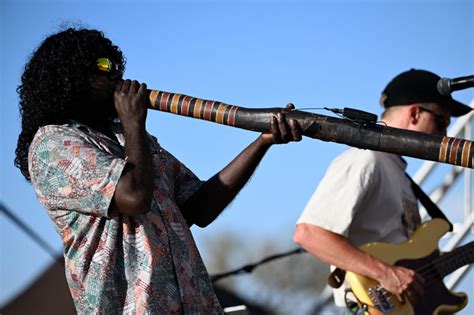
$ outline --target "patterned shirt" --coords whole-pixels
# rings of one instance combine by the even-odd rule
[[[51,125],[40,128],[31,143],[29,154],[29,170],[32,182],[39,200],[45,207],[63,241],[67,280],[78,314],[221,314],[222,310],[213,290],[212,285],[189,228],[179,208],[203,183],[188,169],[169,153],[160,147],[155,137],[149,137],[154,167],[154,192],[150,212],[134,217],[108,211],[116,187],[126,163],[124,156],[124,138],[119,123],[112,126],[119,143],[96,131],[76,122],[63,125]]]

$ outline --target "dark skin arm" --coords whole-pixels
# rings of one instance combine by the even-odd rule
[[[301,136],[300,127],[296,121],[292,119],[287,122],[284,113],[279,113],[277,117],[273,117],[272,122],[272,133],[265,133],[261,135],[245,149],[232,161],[223,169],[203,184],[200,188],[185,204],[181,206],[181,210],[189,225],[194,224],[204,227],[211,223],[226,207],[235,197],[249,179],[267,151],[273,144],[280,143],[287,143],[290,141],[301,141]],[[290,110],[294,108],[293,104],[289,104],[286,110]]]
[[[153,194],[153,170],[152,155],[150,151],[145,125],[147,113],[146,102],[146,84],[140,84],[136,81],[125,80],[117,83],[114,95],[115,107],[123,127],[125,140],[125,155],[127,158],[127,163],[125,168],[117,185],[111,205],[112,210],[131,216],[143,214],[149,211]]]
[[[152,157],[148,143],[145,125],[147,110],[146,105],[146,85],[134,81],[126,80],[117,84],[114,96],[115,107],[124,129],[125,145],[125,154],[127,158],[127,164],[117,185],[110,209],[132,216],[149,212],[153,191],[153,170]],[[284,143],[301,140],[300,128],[295,120],[287,121],[283,112],[272,119],[272,133],[264,133],[239,154],[231,163],[205,183],[180,209],[190,225],[194,223],[203,227],[212,222],[224,209],[244,186],[271,145],[278,143]],[[286,110],[290,110],[295,107],[290,103]]]

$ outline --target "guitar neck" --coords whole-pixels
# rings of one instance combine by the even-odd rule
[[[451,252],[445,253],[436,259],[434,263],[439,274],[443,277],[453,272],[459,268],[463,266],[474,262],[474,241],[469,243],[455,249]]]

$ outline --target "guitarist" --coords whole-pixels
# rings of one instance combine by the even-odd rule
[[[406,163],[400,156],[387,153],[351,148],[343,153],[332,162],[315,192],[309,201],[297,223],[294,235],[294,241],[320,259],[343,270],[350,271],[376,280],[388,291],[399,296],[406,296],[412,303],[423,295],[423,279],[411,269],[389,265],[358,249],[360,245],[370,242],[398,243],[406,240],[420,223],[417,200],[411,186],[410,179],[405,175]],[[448,96],[440,95],[436,86],[440,77],[428,71],[411,69],[396,76],[384,89],[380,101],[385,110],[382,115],[382,122],[391,127],[442,135],[446,135],[451,116],[457,117],[468,113],[472,109]],[[345,284],[334,290],[335,304],[345,308]]]

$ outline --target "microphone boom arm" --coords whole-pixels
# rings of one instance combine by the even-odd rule
[[[471,140],[435,135],[385,126],[373,123],[363,123],[296,110],[285,112],[287,119],[295,119],[301,127],[304,136],[320,140],[339,143],[363,149],[379,151],[466,167],[473,168],[473,153],[474,147]],[[269,132],[271,127],[271,117],[286,110],[282,108],[246,108],[215,101],[201,99],[181,94],[155,90],[149,90],[149,108],[157,110],[200,119],[247,130],[263,132]]]

